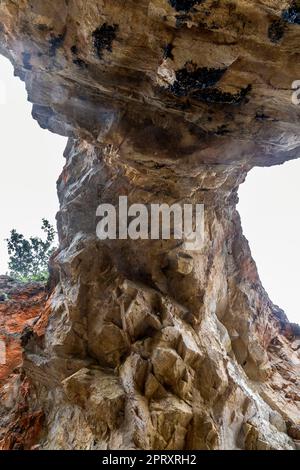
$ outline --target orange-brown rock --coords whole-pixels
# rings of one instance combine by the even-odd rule
[[[6,276],[0,276],[0,339],[5,346],[5,362],[0,364],[0,450],[11,450],[30,449],[34,445],[42,427],[43,411],[31,410],[28,403],[28,397],[30,390],[30,383],[23,375],[21,369],[23,361],[23,353],[22,342],[31,332],[45,307],[46,299],[46,294],[44,286],[38,283],[32,283],[24,284],[16,281]]]
[[[42,284],[36,283],[23,284],[12,279],[6,276],[0,276],[0,293],[3,300],[0,300],[0,338],[6,346],[6,360],[5,364],[0,364],[0,383],[3,384],[15,370],[19,369],[22,362],[22,335],[27,334],[33,328],[35,323],[39,318],[45,306],[46,298],[45,288]]]

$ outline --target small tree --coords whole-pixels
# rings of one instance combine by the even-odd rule
[[[44,218],[42,221],[42,229],[46,236],[45,241],[38,237],[30,237],[28,241],[22,234],[18,233],[15,229],[11,231],[10,238],[6,240],[8,247],[10,276],[22,281],[47,281],[49,275],[48,272],[48,265],[49,259],[55,248],[53,245],[55,237],[55,231],[52,225]]]

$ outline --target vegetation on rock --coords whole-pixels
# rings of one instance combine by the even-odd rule
[[[54,250],[55,231],[52,225],[45,219],[43,219],[41,228],[46,236],[45,241],[39,237],[31,237],[27,240],[23,234],[18,233],[14,228],[11,232],[10,238],[6,240],[7,242],[9,257],[9,264],[10,276],[18,280],[26,282],[31,281],[47,281],[49,276],[48,269],[48,265],[49,259]]]

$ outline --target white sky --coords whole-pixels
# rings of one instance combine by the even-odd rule
[[[37,235],[43,235],[40,229],[42,222],[42,218],[46,218],[55,226],[55,215],[58,209],[58,201],[56,193],[56,182],[64,164],[63,153],[66,143],[66,139],[41,129],[37,123],[31,117],[31,104],[27,102],[24,82],[13,76],[13,68],[8,60],[0,56],[0,215],[0,274],[7,272],[7,247],[4,239],[8,237],[13,227],[26,236]]]
[[[241,216],[244,233],[250,243],[253,256],[257,264],[261,280],[272,301],[283,309],[291,321],[300,323],[300,304],[298,294],[300,275],[300,209],[299,205],[300,199],[300,160],[294,160],[279,166],[268,168],[255,168],[249,174],[245,183],[239,189],[240,203],[238,207]]]
[[[0,273],[5,273],[7,269],[7,251],[4,239],[8,237],[11,229],[15,228],[26,236],[41,234],[40,227],[43,216],[55,225],[55,215],[58,209],[58,202],[56,192],[56,181],[64,164],[63,151],[66,145],[66,139],[41,129],[31,117],[31,106],[27,101],[24,83],[13,77],[13,68],[7,60],[0,56],[0,208],[1,212],[0,229]],[[300,211],[298,205],[300,198],[300,159],[279,167],[265,168],[258,168],[251,171],[245,183],[241,186],[239,210],[241,214],[244,232],[249,241],[263,283],[273,302],[284,309],[290,320],[300,322],[298,293],[300,274]]]

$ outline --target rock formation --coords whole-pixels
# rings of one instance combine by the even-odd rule
[[[6,276],[0,276],[0,342],[5,345],[5,359],[0,361],[0,450],[31,448],[40,434],[43,417],[43,410],[31,410],[29,399],[29,391],[30,385],[28,380],[22,372],[22,344],[31,335],[37,321],[41,324],[41,312],[46,308],[46,294],[44,286],[39,283],[32,283],[24,284],[16,281]],[[38,328],[35,333],[39,333]]]
[[[299,156],[300,142],[299,128],[300,108],[291,103],[292,81],[299,79],[300,6],[298,1],[270,0],[180,0],[18,0],[0,1],[0,51],[13,62],[16,75],[25,81],[34,117],[42,127],[70,138],[65,152],[66,164],[58,183],[60,206],[58,221],[60,247],[51,264],[53,293],[49,304],[24,340],[23,376],[28,384],[27,403],[32,413],[44,413],[34,444],[24,438],[23,448],[64,449],[296,449],[300,439],[299,328],[290,325],[284,313],[270,301],[261,284],[236,209],[238,188],[252,167],[276,165]],[[100,203],[115,203],[124,194],[130,203],[203,203],[205,207],[205,243],[202,250],[190,252],[177,240],[98,240],[96,236],[96,209]]]

